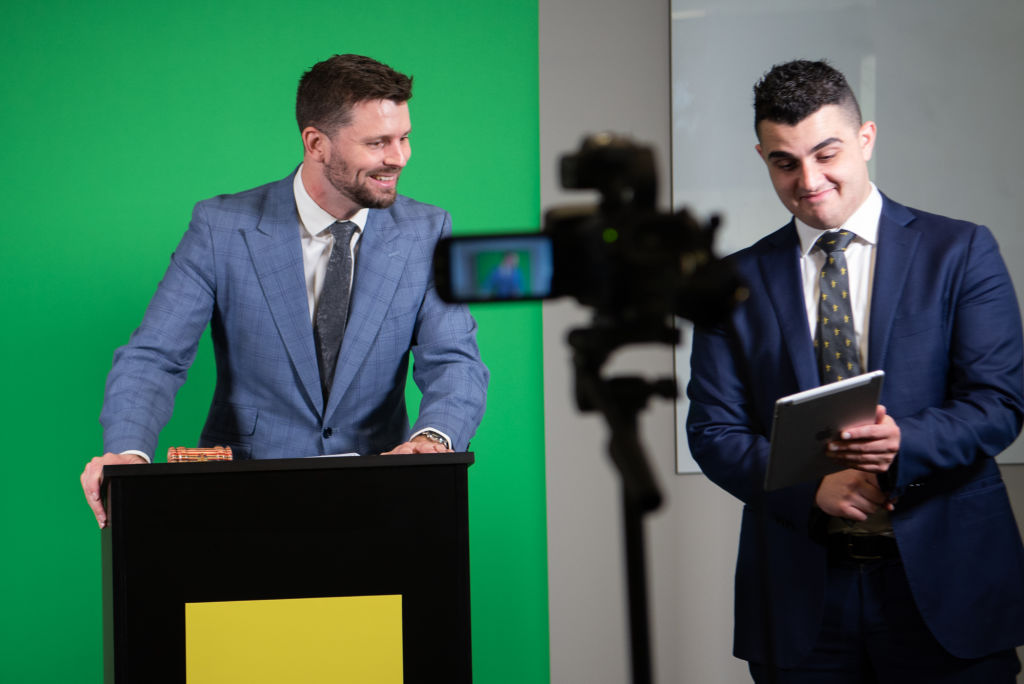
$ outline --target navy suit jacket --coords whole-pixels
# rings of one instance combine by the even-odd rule
[[[465,307],[442,303],[433,287],[432,260],[437,239],[450,233],[450,217],[444,210],[400,196],[388,210],[370,210],[357,256],[349,318],[328,403],[323,402],[304,277],[299,224],[292,187],[294,173],[282,180],[234,195],[224,195],[200,202],[138,329],[115,355],[101,416],[106,451],[141,450],[154,455],[159,432],[171,415],[174,396],[195,356],[201,333],[210,324],[217,369],[216,387],[200,445],[230,445],[239,459],[284,458],[348,452],[379,453],[407,440],[411,433],[404,396],[410,350],[414,358],[413,378],[424,394],[414,430],[431,426],[451,436],[454,450],[465,450],[483,414],[488,373],[480,358],[475,339],[476,324]]]
[[[881,402],[901,429],[901,449],[889,473],[882,478],[897,501],[891,520],[912,593],[924,620],[938,641],[956,657],[975,657],[1024,643],[1024,550],[995,458],[1020,432],[1024,403],[1021,322],[1014,290],[994,239],[987,228],[918,211],[883,198],[870,309],[868,370],[883,369],[886,373]],[[694,332],[687,435],[695,458],[709,478],[745,502],[736,576],[735,654],[742,659],[795,666],[813,647],[822,619],[827,553],[814,526],[816,481],[765,494],[763,488],[774,403],[779,397],[820,385],[801,283],[799,238],[792,222],[731,258],[750,286],[751,297],[722,327]]]

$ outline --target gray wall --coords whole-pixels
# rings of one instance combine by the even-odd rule
[[[606,454],[607,430],[599,417],[578,415],[572,395],[573,378],[565,336],[571,327],[589,323],[589,313],[571,302],[559,301],[544,304],[544,372],[548,506],[551,681],[558,684],[629,682],[624,568],[618,482]],[[540,40],[541,206],[592,199],[560,190],[555,166],[558,155],[576,148],[583,133],[613,129],[655,146],[659,153],[662,206],[669,206],[671,140],[669,0],[540,0]],[[699,475],[675,475],[675,419],[671,402],[658,402],[644,414],[643,431],[646,446],[668,503],[648,520],[647,544],[656,682],[669,683],[727,684],[749,681],[744,663],[731,657],[732,586],[740,504]],[[672,350],[652,348],[622,354],[612,369],[660,377],[673,374]],[[1024,508],[1024,466],[1003,467],[1018,518]]]
[[[589,313],[570,301],[544,304],[544,368],[548,506],[551,681],[559,684],[629,681],[624,566],[618,481],[606,454],[607,430],[601,419],[577,414],[572,394],[573,378],[565,336],[571,327],[589,323]],[[540,0],[540,80],[541,206],[591,199],[559,189],[555,163],[559,154],[576,148],[584,133],[608,130],[629,134],[659,151],[662,207],[668,207],[670,131],[669,10],[668,0]],[[643,429],[646,445],[668,503],[648,520],[647,541],[656,682],[729,682],[746,680],[746,665],[731,657],[732,574],[739,521],[739,504],[700,476],[679,477],[674,474],[675,426],[672,402],[660,401],[644,414]],[[612,372],[639,372],[652,377],[673,375],[672,349],[665,347],[626,353],[614,362]]]

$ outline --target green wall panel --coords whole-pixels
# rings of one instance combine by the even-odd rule
[[[400,0],[384,4],[317,1],[182,2],[161,6],[130,2],[40,2],[5,6],[1,54],[5,65],[0,125],[2,266],[0,288],[6,323],[0,349],[7,366],[0,408],[7,444],[0,496],[3,554],[0,572],[5,617],[0,623],[0,682],[95,683],[102,679],[98,531],[82,498],[78,476],[85,462],[102,449],[98,416],[112,353],[136,326],[198,199],[280,179],[298,165],[302,152],[292,111],[298,76],[313,63],[339,51],[368,54],[414,76],[412,160],[402,179],[402,193],[443,206],[453,214],[457,233],[536,227],[539,217],[536,0],[495,3]],[[487,414],[472,445],[478,461],[470,470],[474,670],[477,683],[548,681],[547,597],[540,308],[534,303],[475,307],[482,353],[492,372]],[[206,340],[159,446],[195,445],[212,391],[214,363]]]

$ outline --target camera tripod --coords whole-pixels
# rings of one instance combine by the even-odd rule
[[[638,429],[638,417],[651,397],[675,398],[678,390],[674,379],[659,379],[652,382],[638,377],[603,378],[600,370],[614,350],[627,344],[646,342],[674,344],[678,341],[678,331],[663,322],[615,320],[597,324],[592,328],[572,330],[569,336],[569,344],[573,348],[576,377],[576,399],[581,412],[598,411],[605,417],[610,429],[609,455],[620,476],[623,512],[623,526],[626,556],[632,684],[651,684],[652,678],[643,517],[661,506],[662,496],[641,446]]]

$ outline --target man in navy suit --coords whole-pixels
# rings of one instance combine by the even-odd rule
[[[437,240],[451,233],[451,217],[443,210],[397,194],[398,179],[409,158],[411,79],[366,56],[337,55],[312,67],[299,82],[296,111],[304,152],[302,165],[285,179],[250,190],[200,202],[141,323],[127,345],[116,351],[102,410],[105,455],[92,459],[81,476],[84,493],[102,528],[107,519],[98,495],[103,465],[147,462],[156,449],[158,434],[171,415],[174,397],[193,361],[202,331],[210,325],[217,367],[217,385],[199,444],[231,446],[237,459],[267,459],[341,453],[418,453],[465,450],[483,415],[488,375],[475,342],[476,325],[466,308],[442,303],[433,286],[432,259]],[[404,396],[410,351],[414,358],[413,376],[423,396],[416,424],[410,428]],[[320,296],[331,279],[348,311],[325,324]],[[321,349],[320,325],[336,325],[340,317],[344,333],[338,345],[323,345],[338,358],[333,372]],[[336,259],[346,276],[329,274]]]
[[[995,457],[1017,437],[1024,414],[1024,356],[1020,316],[1014,290],[994,238],[985,227],[907,208],[882,195],[869,179],[867,166],[876,138],[876,124],[862,121],[857,101],[842,75],[824,62],[797,61],[774,67],[754,88],[757,148],[779,197],[795,219],[731,259],[750,286],[750,299],[721,327],[695,331],[687,429],[692,452],[708,477],[744,502],[736,577],[734,654],[748,661],[757,682],[1012,682],[1020,666],[1013,648],[1024,642],[1024,550]],[[816,346],[818,282],[826,257],[815,241],[826,231],[848,231],[856,234],[846,251],[855,347],[863,371],[883,369],[887,375],[874,423],[848,427],[829,446],[829,457],[846,468],[819,480],[765,493],[763,489],[774,403],[779,397],[820,385]]]

